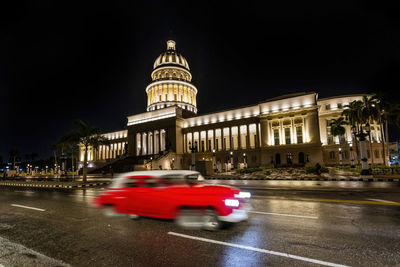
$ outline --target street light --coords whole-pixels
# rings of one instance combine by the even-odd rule
[[[231,170],[233,170],[233,153],[231,150],[230,154],[230,158]]]
[[[344,164],[343,163],[342,157],[343,159],[342,154],[342,150],[340,146],[339,149],[339,157],[340,165]]]
[[[216,165],[216,150],[214,149],[212,150],[213,154],[213,166],[214,172],[216,172],[216,168],[217,170]]]
[[[246,153],[243,153],[243,158],[244,168],[247,168],[247,164]]]
[[[350,143],[350,154],[351,168],[355,168],[354,161],[353,149],[353,145],[354,144]]]
[[[153,157],[150,157],[151,163],[151,171],[152,169],[152,163]]]
[[[361,125],[360,126],[358,130],[354,124],[352,127],[353,133],[355,137],[359,139],[360,144],[361,164],[362,165],[361,176],[368,176],[372,175],[368,167],[368,162],[366,144],[366,136],[369,136],[370,131],[370,127],[368,122],[365,126],[365,133]]]
[[[189,148],[191,151],[191,156],[192,154],[191,161],[191,170],[195,170],[195,154],[197,151],[197,141],[194,142],[194,144],[193,146],[189,140]]]

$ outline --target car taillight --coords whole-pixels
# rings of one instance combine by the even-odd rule
[[[235,199],[225,199],[225,205],[231,207],[239,207],[240,204],[239,200]]]
[[[237,194],[233,195],[237,198],[249,198],[251,197],[251,193],[249,192],[241,192],[243,191],[239,192],[239,194]]]

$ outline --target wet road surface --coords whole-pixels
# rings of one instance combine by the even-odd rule
[[[389,190],[374,189],[359,191],[338,190],[334,191],[270,190],[253,190],[254,197],[250,201],[252,208],[248,221],[237,224],[232,227],[216,232],[179,229],[172,221],[144,218],[132,220],[125,216],[111,217],[104,216],[102,211],[92,207],[92,199],[103,190],[99,189],[68,191],[25,190],[8,188],[0,188],[0,266],[31,266],[34,259],[37,266],[236,266],[343,266],[392,266],[400,264],[400,191],[393,188]]]

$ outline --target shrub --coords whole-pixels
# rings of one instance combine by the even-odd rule
[[[316,173],[316,167],[314,165],[310,164],[307,163],[304,168],[307,174],[308,173]]]
[[[322,166],[320,170],[321,173],[328,173],[329,171],[329,169],[327,167],[323,166]]]

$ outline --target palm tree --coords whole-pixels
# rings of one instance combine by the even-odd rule
[[[19,157],[19,150],[15,148],[9,150],[9,155],[10,159],[14,160],[13,161],[13,170],[15,169],[17,157]]]
[[[51,150],[53,151],[54,159],[54,174],[56,174],[57,170],[57,153],[59,149],[60,148],[58,144],[55,144],[51,145]]]
[[[354,126],[358,128],[363,122],[362,110],[363,108],[363,102],[358,100],[355,100],[346,105],[341,115],[345,117],[345,118],[351,126]],[[352,137],[354,145],[355,143],[356,152],[356,156],[358,164],[360,163],[360,156],[358,144],[357,140],[358,139],[353,136]]]
[[[388,125],[393,124],[400,128],[400,106],[397,104],[391,102],[390,97],[386,92],[380,91],[372,96],[376,103],[377,115],[377,120],[379,124],[380,122],[381,128],[381,138],[384,157],[384,164],[386,165],[390,163],[386,160],[388,156],[388,148],[389,136]]]
[[[377,121],[379,115],[378,104],[375,98],[364,95],[362,100],[363,104],[362,114],[363,120],[371,125],[373,123]],[[372,145],[371,132],[368,133],[369,137],[369,143],[372,166],[374,163],[374,155],[372,149]]]
[[[337,119],[332,119],[329,125],[330,125],[331,129],[331,133],[334,137],[338,136],[339,138],[339,146],[340,164],[342,164],[341,149],[341,142],[342,144],[340,137],[344,136],[346,131],[345,127],[343,126],[349,124],[345,121],[344,117],[340,117]]]
[[[86,183],[87,179],[87,168],[88,164],[87,160],[88,156],[88,148],[91,147],[96,150],[98,146],[102,144],[109,145],[109,140],[102,136],[99,128],[91,125],[89,123],[82,120],[77,120],[73,123],[79,128],[66,133],[60,140],[66,143],[77,145],[77,144],[82,145],[84,149],[83,172],[83,182]]]

